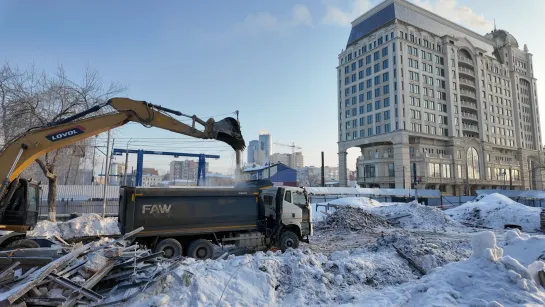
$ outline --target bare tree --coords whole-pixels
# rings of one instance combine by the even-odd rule
[[[6,64],[0,71],[0,101],[1,117],[3,122],[2,135],[6,143],[12,138],[31,127],[42,126],[52,123],[104,102],[109,98],[122,92],[126,89],[117,83],[112,83],[106,86],[97,71],[88,69],[84,73],[82,83],[71,82],[61,65],[53,76],[45,73],[38,73],[32,68],[23,72],[12,68]],[[50,221],[56,221],[56,192],[57,176],[56,171],[59,165],[71,165],[70,161],[76,152],[88,148],[86,140],[76,144],[50,152],[37,159],[36,162],[48,182],[48,213]]]
[[[311,187],[316,187],[321,185],[321,176],[315,173],[309,171],[311,170],[303,170],[298,176],[300,186]]]

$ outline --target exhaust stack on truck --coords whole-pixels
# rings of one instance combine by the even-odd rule
[[[163,251],[165,257],[171,258],[182,255],[200,259],[210,259],[214,251],[213,244],[233,244],[238,247],[257,248],[267,248],[276,247],[284,251],[289,248],[297,248],[300,241],[307,242],[313,231],[312,224],[312,214],[308,194],[304,188],[290,187],[268,187],[262,188],[245,186],[226,189],[174,188],[146,188],[124,187],[120,188],[119,222],[123,234],[143,226],[144,230],[133,237],[136,242],[152,248],[157,252]]]

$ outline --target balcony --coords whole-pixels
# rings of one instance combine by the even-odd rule
[[[471,91],[464,90],[460,90],[460,92],[459,90],[460,96],[470,98],[474,100],[476,100],[476,96],[475,92]]]
[[[475,77],[475,73],[474,70],[467,68],[463,67],[459,67],[458,70],[459,74],[464,74],[462,75],[470,76],[474,78]]]
[[[479,129],[477,125],[467,124],[464,123],[462,126],[463,126],[463,130],[471,131],[479,133]]]
[[[476,110],[478,110],[477,105],[476,103],[463,100],[462,99],[461,104],[462,108],[470,108]]]
[[[469,79],[461,78],[459,79],[460,85],[468,86],[474,89],[475,89],[476,85],[475,86],[475,81]]]
[[[474,65],[473,61],[471,59],[464,57],[460,57],[462,56],[458,57],[458,62],[461,63],[465,64],[471,67],[475,66]]]
[[[473,113],[462,112],[461,115],[462,113],[462,118],[465,119],[471,120],[477,122],[478,122],[478,115]]]

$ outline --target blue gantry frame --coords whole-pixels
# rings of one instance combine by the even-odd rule
[[[136,175],[135,186],[142,186],[143,170],[143,159],[145,154],[162,155],[178,157],[182,156],[187,157],[195,157],[199,158],[198,167],[197,181],[197,185],[200,186],[201,180],[201,174],[203,184],[205,184],[206,176],[206,158],[219,159],[221,156],[217,155],[197,154],[187,153],[156,151],[125,149],[114,148],[112,154],[115,155],[122,155],[126,153],[137,153],[137,166]]]

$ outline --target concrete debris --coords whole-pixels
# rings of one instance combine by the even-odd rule
[[[355,231],[372,228],[383,227],[393,227],[388,221],[377,215],[368,212],[360,208],[357,208],[344,206],[336,208],[336,211],[329,215],[323,220],[316,223],[316,228],[321,230],[334,229],[340,229],[344,230]]]

